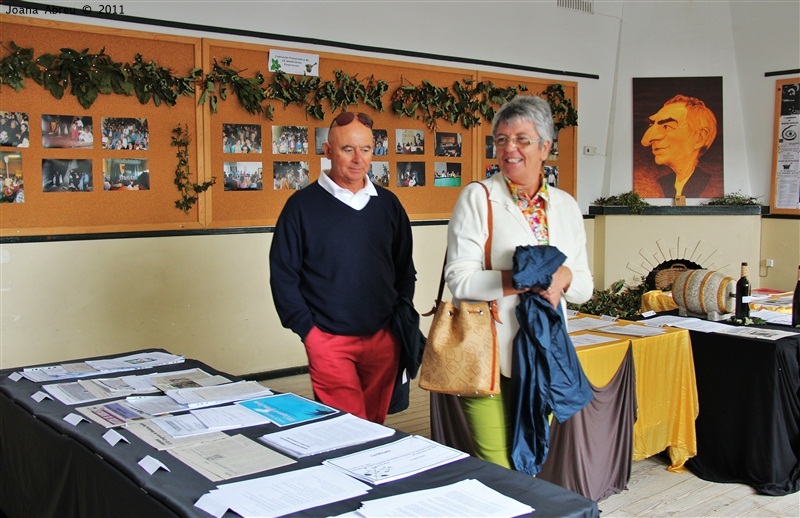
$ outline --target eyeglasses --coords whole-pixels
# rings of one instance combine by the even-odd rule
[[[499,148],[503,148],[507,147],[510,143],[514,143],[516,147],[521,149],[525,148],[534,143],[539,143],[543,141],[543,139],[532,139],[525,137],[511,137],[502,136],[494,138],[494,143],[495,147]]]
[[[373,121],[371,117],[364,113],[358,113],[344,111],[335,117],[331,123],[330,128],[332,129],[334,125],[341,126],[345,126],[351,123],[354,119],[358,119],[359,122],[371,129],[373,126]]]

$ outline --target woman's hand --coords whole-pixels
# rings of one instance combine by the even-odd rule
[[[561,265],[553,275],[551,285],[545,289],[540,288],[535,292],[551,303],[554,308],[557,308],[563,295],[568,289],[572,280],[572,272],[568,267]]]

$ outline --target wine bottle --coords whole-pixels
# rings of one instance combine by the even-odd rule
[[[750,309],[749,305],[751,292],[750,283],[748,277],[748,262],[741,262],[741,275],[736,284],[735,311],[735,319],[743,319],[749,317],[750,313]]]
[[[792,326],[796,327],[800,326],[800,265],[798,268],[798,279],[794,291],[792,302]]]

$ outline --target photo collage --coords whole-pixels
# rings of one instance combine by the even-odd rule
[[[131,118],[100,118],[100,149],[109,151],[109,156],[102,160],[104,191],[125,190],[150,190],[150,175],[146,152],[150,143],[147,119]],[[1,111],[0,116],[0,176],[2,180],[2,203],[23,203],[25,198],[23,172],[24,148],[30,148],[30,121],[27,113]],[[91,116],[59,114],[43,114],[40,121],[41,133],[41,146],[43,150],[58,149],[95,150],[95,119]],[[91,192],[95,189],[92,159],[70,158],[41,158],[42,192]],[[120,151],[125,155],[130,153],[135,156],[111,156],[114,151]]]
[[[313,181],[309,164],[312,152],[319,157],[321,171],[330,170],[330,161],[324,155],[324,147],[328,139],[329,127],[318,127],[273,125],[269,129],[270,141],[265,144],[272,154],[272,190],[296,190],[304,188]],[[426,131],[416,129],[398,129],[393,132],[385,129],[373,129],[373,157],[368,177],[373,183],[386,187],[416,187],[429,185],[431,180],[428,175],[424,158],[426,147]],[[253,161],[249,154],[262,154],[262,127],[258,124],[222,123],[222,139],[224,191],[263,190],[263,173],[264,161]],[[457,132],[435,132],[433,181],[435,187],[461,187],[462,165],[460,160],[462,156],[462,134]],[[394,168],[388,158],[393,155],[397,158]]]

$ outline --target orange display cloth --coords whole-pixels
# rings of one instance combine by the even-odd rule
[[[665,334],[651,337],[630,337],[605,333],[596,330],[579,332],[575,334],[588,332],[618,338],[613,342],[577,348],[577,353],[588,379],[597,386],[603,386],[602,381],[608,382],[613,376],[623,359],[629,342],[632,347],[636,377],[636,392],[638,403],[638,417],[634,426],[633,460],[640,460],[669,449],[671,471],[682,471],[685,462],[697,454],[697,445],[695,421],[699,412],[699,405],[689,331],[683,329],[665,328]]]

